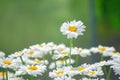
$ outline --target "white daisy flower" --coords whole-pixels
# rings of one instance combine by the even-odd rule
[[[13,74],[14,73],[8,72],[8,80],[25,80],[21,77],[17,77]],[[0,72],[0,80],[3,80],[3,75],[6,80],[6,72],[2,73],[4,72]]]
[[[54,51],[54,56],[53,54],[52,59],[56,59],[63,58],[66,56],[69,56],[69,50],[70,52],[69,48],[65,48],[63,49],[59,49]]]
[[[90,52],[90,50],[88,49],[84,49],[75,47],[75,48],[72,49],[72,55],[80,55],[82,57],[86,57],[91,55]]]
[[[37,51],[30,49],[24,49],[23,52],[23,54],[24,52],[23,57],[30,57],[37,58],[41,58],[42,56],[42,54],[38,51]],[[39,56],[38,57],[38,55],[39,55]]]
[[[70,77],[72,76],[68,76],[64,75],[56,78],[53,79],[56,80],[76,80]]]
[[[89,65],[85,63],[86,64],[83,64],[77,67],[75,70],[76,73],[82,75],[80,74],[84,73],[84,71],[91,65]]]
[[[66,75],[68,71],[68,69],[67,71],[64,67],[62,68],[56,68],[58,69],[51,71],[53,72],[49,72],[49,77],[54,78]]]
[[[113,67],[113,69],[115,73],[115,74],[119,74],[120,76],[120,55],[116,55],[118,56],[113,56],[113,63],[111,67],[112,69]]]
[[[55,67],[60,68],[68,64],[69,64],[69,59],[68,59],[65,61],[64,59],[60,59],[56,61],[56,66],[55,63],[52,62],[49,67],[50,69],[54,69]],[[74,64],[75,61],[72,59],[71,60],[71,64]]]
[[[0,59],[0,67],[5,68],[16,69],[17,68],[22,64],[20,62],[15,59],[9,58],[2,58],[4,59]]]
[[[0,58],[4,57],[5,55],[5,53],[1,51],[0,52]]]
[[[39,59],[35,58],[36,59],[29,59],[25,60],[26,64],[34,64],[32,65],[39,64],[43,64],[48,65],[49,62],[46,60]]]
[[[28,74],[33,76],[42,75],[42,73],[44,73],[46,69],[46,66],[44,65],[28,65],[26,66],[21,66],[19,70],[17,71],[16,71],[15,75],[23,75]]]
[[[74,20],[70,22],[64,22],[61,27],[60,30],[63,34],[63,35],[67,35],[68,40],[70,38],[77,38],[79,34],[80,35],[83,35],[83,32],[86,30],[84,29],[85,27],[81,21],[78,21]]]
[[[104,75],[103,71],[102,71],[101,67],[99,67],[95,70],[94,68],[94,70],[90,70],[85,73],[85,75],[87,75],[91,77],[95,77]]]

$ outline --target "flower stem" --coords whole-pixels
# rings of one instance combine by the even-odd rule
[[[103,66],[103,70],[105,74],[105,75],[107,79],[107,73],[106,66]],[[103,61],[104,60],[103,55],[102,53],[101,56],[100,60]]]
[[[110,67],[109,70],[107,74],[107,78],[106,76],[107,80],[111,79],[110,78],[110,75],[112,70],[111,69]]]
[[[24,66],[25,62],[23,60],[22,56],[20,56],[21,61]]]
[[[69,66],[71,63],[71,52],[73,45],[73,40],[74,39],[70,38],[70,47],[69,58]]]
[[[44,63],[45,66],[45,54],[43,52],[43,58],[42,56]]]
[[[8,80],[8,71],[6,67],[6,80]]]
[[[78,64],[79,56],[77,54],[75,61],[76,62],[75,66],[79,65]]]

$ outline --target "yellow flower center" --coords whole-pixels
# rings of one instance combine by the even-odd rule
[[[32,51],[28,52],[26,53],[32,55],[35,53]]]
[[[76,26],[69,26],[68,29],[68,31],[75,32],[76,32],[77,28]]]
[[[85,69],[84,67],[80,67],[79,66],[78,71],[81,71]]]
[[[98,50],[105,51],[107,49],[105,47],[102,47],[98,48]]]
[[[11,65],[13,63],[10,61],[6,60],[2,62],[7,65]]]
[[[112,54],[117,54],[119,52],[113,51]]]
[[[0,72],[0,77],[6,76],[6,72]]]
[[[60,70],[62,71],[58,71],[56,72],[57,76],[59,76],[65,73],[63,72],[65,71]]]
[[[37,70],[39,68],[33,65],[31,66],[29,66],[28,69],[31,70]]]
[[[91,71],[87,72],[91,75],[93,75],[97,73],[94,71]]]
[[[41,44],[38,46],[41,48],[43,48],[43,45]]]
[[[39,63],[42,61],[38,59],[36,59],[32,61]]]
[[[58,62],[64,63],[66,61],[62,59],[57,61],[60,61]]]
[[[68,55],[69,53],[63,50],[59,51],[64,55]]]
[[[75,69],[74,68],[70,68],[71,71]]]
[[[77,51],[81,53],[83,50],[81,49],[77,49]]]

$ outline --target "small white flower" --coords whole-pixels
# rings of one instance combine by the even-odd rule
[[[17,71],[16,71],[15,75],[23,75],[28,74],[33,76],[42,75],[42,73],[44,73],[46,69],[46,66],[44,65],[28,65],[26,66],[21,66],[19,70]]]
[[[93,77],[102,76],[104,74],[101,68],[102,67],[98,67],[95,71],[95,69],[93,70],[89,70],[84,74],[89,76],[91,77]]]
[[[88,49],[84,49],[75,47],[75,48],[72,49],[72,55],[80,55],[82,57],[86,57],[91,55],[90,52],[90,50]]]
[[[53,72],[49,72],[49,76],[52,78],[54,78],[66,75],[68,71],[63,67],[64,68],[56,68],[58,69],[51,71]]]
[[[62,35],[67,35],[68,40],[70,38],[77,38],[79,34],[80,35],[83,35],[83,32],[86,30],[84,29],[85,27],[81,21],[78,21],[74,20],[70,22],[64,22],[62,25],[60,31],[64,34]]]
[[[0,59],[0,67],[5,68],[16,69],[17,68],[22,64],[20,62],[15,59],[9,58],[2,58],[4,59]]]
[[[0,58],[4,57],[5,55],[5,53],[1,51],[0,52]]]
[[[61,76],[53,79],[56,80],[76,80],[70,77],[72,76],[68,76],[62,75],[64,76]]]
[[[52,58],[55,59],[64,58],[65,56],[69,56],[69,50],[70,52],[69,48],[65,48],[63,49],[59,49],[54,51],[54,54]]]

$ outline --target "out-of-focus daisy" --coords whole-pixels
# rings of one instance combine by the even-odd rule
[[[26,61],[26,64],[34,64],[32,65],[39,64],[43,64],[47,65],[49,63],[47,62],[49,61],[40,59],[34,58],[36,59],[26,59],[25,63]]]
[[[63,67],[64,68],[56,68],[58,69],[51,71],[53,72],[49,72],[49,77],[54,78],[66,75],[68,71]]]
[[[0,58],[4,57],[5,55],[5,53],[1,51],[0,52]]]
[[[8,75],[8,80],[24,80],[24,79],[20,77],[16,77],[13,73],[9,72],[8,73],[9,77]],[[6,72],[2,73],[4,72],[0,72],[0,80],[3,80],[6,79],[5,75],[6,77]],[[4,75],[4,79],[3,78]]]
[[[55,67],[60,68],[63,66],[67,65],[68,63],[69,65],[69,59],[65,60],[66,59],[60,59],[56,61],[56,66],[55,63],[52,62],[49,67],[50,69],[54,69]],[[72,59],[71,60],[71,64],[74,64],[75,61]]]
[[[64,58],[65,56],[69,56],[69,48],[65,48],[63,49],[59,49],[54,51],[54,54],[52,58],[55,59]]]
[[[115,73],[115,74],[119,74],[120,76],[120,55],[115,56],[111,57],[113,58],[113,63],[111,67],[112,67]]]
[[[100,45],[97,47],[93,47],[89,50],[94,53],[99,53],[103,55],[104,56],[111,56],[111,52],[115,52],[115,48],[113,47],[109,47]]]
[[[84,74],[87,75],[90,77],[95,77],[102,76],[104,74],[101,68],[102,67],[99,67],[95,70],[89,70]]]
[[[0,67],[5,68],[15,69],[16,68],[20,66],[20,65],[19,61],[14,60],[16,59],[8,58],[2,58],[4,59],[0,59]]]
[[[23,57],[30,57],[37,58],[41,58],[42,56],[40,52],[38,51],[37,51],[30,49],[24,49],[23,52],[23,54],[24,52]],[[38,57],[38,55],[39,55],[39,56]]]
[[[19,52],[15,52],[14,54],[9,55],[9,57],[14,58],[19,57],[23,55],[23,52],[21,51],[17,51]]]
[[[74,79],[70,76],[65,76],[67,75],[64,76],[64,75],[53,79],[56,80],[76,80]]]
[[[90,66],[86,64],[86,63],[84,64],[83,64],[77,67],[75,71],[76,71],[77,74],[81,74],[85,72],[84,71]]]
[[[17,71],[16,71],[15,75],[23,75],[28,74],[33,76],[42,75],[42,73],[44,73],[46,69],[46,66],[44,65],[28,65],[26,66],[21,66],[19,70]]]
[[[60,30],[63,34],[63,35],[67,35],[68,40],[70,38],[77,38],[79,34],[80,35],[83,35],[84,30],[85,32],[85,27],[81,21],[78,21],[74,20],[70,22],[64,22],[61,27]]]
[[[88,49],[84,49],[75,47],[75,48],[72,49],[72,55],[80,55],[82,57],[86,57],[91,55],[90,52],[90,50]]]

